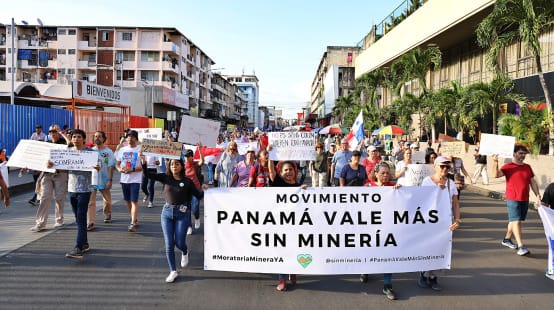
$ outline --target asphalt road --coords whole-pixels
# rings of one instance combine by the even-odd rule
[[[159,183],[157,187],[156,207],[151,209],[141,206],[139,216],[141,225],[137,233],[127,233],[128,216],[117,184],[114,190],[114,222],[110,224],[97,223],[98,228],[88,234],[92,250],[81,260],[64,258],[64,253],[73,246],[76,232],[74,223],[56,231],[50,227],[53,223],[51,216],[48,231],[33,233],[27,230],[33,224],[34,208],[27,204],[29,193],[13,196],[11,207],[0,212],[0,244],[13,246],[0,259],[0,309],[281,309],[446,309],[551,309],[554,299],[554,282],[544,276],[547,257],[547,244],[538,214],[532,211],[524,225],[524,239],[531,252],[527,257],[516,256],[515,251],[499,245],[507,224],[504,202],[464,191],[461,200],[463,219],[462,228],[454,233],[452,267],[438,280],[445,290],[437,292],[417,287],[415,273],[393,274],[393,285],[399,299],[395,301],[388,301],[382,293],[382,275],[370,275],[369,283],[360,283],[356,275],[316,276],[299,276],[299,283],[295,288],[286,292],[275,291],[276,276],[271,274],[258,274],[203,271],[203,239],[202,228],[187,239],[190,251],[190,266],[180,272],[180,276],[174,284],[164,283],[168,271],[159,219],[161,201]],[[66,223],[73,219],[68,202],[66,208]]]

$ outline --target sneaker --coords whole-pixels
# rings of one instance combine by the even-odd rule
[[[87,231],[91,231],[95,229],[96,227],[94,223],[90,223],[88,224],[87,225]]]
[[[128,231],[131,232],[135,232],[137,231],[136,226],[137,225],[130,224],[128,227]]]
[[[430,288],[430,284],[427,277],[425,277],[423,272],[420,272],[418,282],[418,286],[422,288]]]
[[[280,291],[286,291],[287,289],[286,281],[285,279],[281,279],[276,287],[277,290]]]
[[[90,247],[88,243],[85,243],[83,246],[82,251],[81,249],[82,253],[86,253],[86,252],[90,251]]]
[[[69,258],[82,258],[83,256],[83,251],[76,247],[74,248],[65,254],[66,257]]]
[[[290,274],[289,277],[289,281],[291,281],[291,285],[294,285],[292,286],[296,285],[297,281],[297,275],[295,274]]]
[[[56,228],[60,228],[64,226],[64,223],[55,223],[53,227]]]
[[[152,202],[148,202],[148,206],[146,207],[150,208],[153,208],[153,203]]]
[[[146,203],[148,201],[148,197],[146,194],[143,199],[143,203]]]
[[[134,221],[134,226],[138,227],[140,225],[138,219]]]
[[[517,246],[513,243],[511,239],[504,238],[501,244],[511,249],[517,249]]]
[[[365,283],[369,282],[368,281],[368,274],[361,274],[360,277],[360,282]]]
[[[176,271],[171,271],[167,277],[165,281],[167,282],[165,283],[171,283],[175,281],[175,280],[178,276],[178,272]]]
[[[386,296],[387,299],[391,300],[395,300],[396,298],[396,296],[392,288],[392,285],[385,285],[382,291]]]
[[[524,256],[530,254],[530,251],[526,248],[528,247],[522,246],[517,248],[517,255]]]
[[[201,226],[200,219],[195,219],[194,222],[194,229],[198,230],[200,227]]]
[[[182,255],[181,260],[181,264],[180,264],[182,268],[184,268],[188,266],[189,262],[189,254],[187,251],[186,255],[184,252]]]
[[[437,291],[441,291],[442,289],[442,288],[438,283],[437,277],[432,277],[434,278],[429,277],[429,282],[431,289]]]
[[[213,185],[213,181],[209,181],[208,185],[209,183],[209,185]]]
[[[187,230],[187,235],[192,235],[192,228],[190,225]]]
[[[28,203],[34,206],[38,205],[37,204],[37,201],[32,199],[28,201]]]
[[[106,215],[104,221],[104,223],[110,223],[112,222],[111,215]]]
[[[551,274],[545,273],[545,276],[550,279],[553,280],[554,280],[554,274]]]
[[[32,227],[31,226],[30,231],[37,232],[39,232],[43,230],[45,228],[38,225],[36,225]]]

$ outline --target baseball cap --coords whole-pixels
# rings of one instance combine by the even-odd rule
[[[371,145],[367,147],[367,151],[369,152],[377,150],[377,148],[373,145]]]
[[[450,165],[451,163],[451,161],[449,157],[443,156],[439,156],[435,159],[434,164],[436,166],[441,164],[445,164]]]
[[[256,152],[256,147],[255,147],[251,145],[251,147],[250,145],[247,149],[247,152]]]
[[[410,148],[419,148],[419,145],[416,143],[412,143],[411,145],[410,143]]]

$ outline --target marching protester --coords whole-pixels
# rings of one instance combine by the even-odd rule
[[[231,187],[247,187],[249,183],[249,179],[251,171],[254,166],[256,159],[256,148],[252,146],[247,149],[247,151],[245,155],[245,159],[241,161],[236,164],[231,182]]]
[[[90,248],[88,241],[86,224],[87,220],[87,212],[91,194],[92,175],[91,171],[68,170],[68,182],[67,186],[70,198],[70,201],[77,226],[77,230],[76,243],[73,249],[66,253],[66,257],[71,258],[82,258],[84,252],[88,252]],[[71,140],[73,146],[69,148],[79,151],[92,151],[92,149],[84,146],[86,135],[84,131],[76,128],[72,133]],[[53,167],[53,162],[49,161],[48,166]],[[98,170],[99,168],[98,163],[93,167]]]
[[[457,197],[458,191],[454,183],[447,175],[452,163],[448,157],[440,156],[435,159],[434,164],[435,172],[433,175],[425,177],[422,182],[421,186],[438,186],[443,190],[447,190],[451,199],[451,203],[453,222],[448,228],[453,231],[459,228],[461,224],[461,216],[458,198]],[[431,288],[432,290],[439,291],[443,289],[438,283],[438,276],[436,270],[431,270],[429,271],[423,271],[419,273],[418,286],[425,288]]]
[[[348,165],[350,161],[353,152],[349,150],[349,144],[346,139],[342,139],[340,143],[340,150],[336,151],[333,156],[332,160],[331,169],[331,173],[332,181],[334,186],[340,186],[339,179],[340,181],[341,172],[344,166]]]
[[[339,187],[350,186],[362,186],[366,183],[368,178],[365,167],[360,164],[360,159],[361,155],[360,151],[356,150],[352,152],[352,155],[348,164],[342,167],[339,180]]]
[[[448,177],[454,180],[456,186],[458,190],[458,200],[460,199],[460,195],[465,186],[465,177],[470,178],[470,177],[463,164],[463,160],[459,157],[453,156],[451,156],[451,160],[452,166],[448,175]]]
[[[96,192],[98,191],[102,194],[103,204],[104,223],[111,223],[112,219],[112,204],[111,191],[113,180],[113,173],[116,162],[115,157],[110,148],[105,145],[107,138],[105,132],[101,131],[96,131],[94,134],[94,142],[95,146],[91,149],[98,152],[98,161],[99,167],[97,184],[92,186],[90,201],[88,205],[87,228],[88,231],[95,229],[96,215]]]
[[[334,155],[337,150],[336,144],[335,142],[331,142],[330,144],[330,148],[328,152],[327,159],[327,165],[329,169],[328,168],[327,179],[327,186],[333,186],[334,178],[332,174],[331,175],[331,170],[332,162]]]
[[[377,164],[374,168],[373,172],[375,175],[375,182],[371,177],[369,182],[369,186],[392,186],[396,189],[402,186],[399,184],[395,184],[390,181],[391,177],[390,167],[387,163],[383,162]],[[392,288],[392,273],[386,273],[383,275],[384,285],[382,292],[388,299],[392,300],[396,300],[396,295]],[[363,273],[360,277],[361,282],[368,282],[368,275]]]
[[[232,141],[228,143],[226,150],[222,153],[221,157],[216,166],[215,171],[214,179],[217,180],[219,187],[231,187],[231,182],[235,165],[243,158],[238,152],[238,147],[236,142]]]
[[[145,158],[141,155],[142,169],[147,178],[150,178],[164,184],[163,190],[165,202],[161,214],[161,223],[165,244],[165,251],[170,271],[165,281],[168,283],[173,283],[178,276],[175,259],[175,247],[182,251],[180,266],[185,269],[189,262],[189,252],[186,243],[186,230],[190,227],[192,202],[193,196],[198,200],[202,199],[204,195],[203,190],[208,190],[208,185],[204,184],[199,191],[193,180],[186,176],[185,165],[181,159],[170,159],[166,173],[158,173],[148,170]]]
[[[258,158],[252,167],[250,171],[249,179],[248,184],[249,187],[267,187],[269,184],[269,169],[268,165],[269,161],[269,154],[266,149],[262,149],[258,154]]]
[[[309,163],[309,169],[312,181],[312,187],[327,187],[327,182],[329,167],[328,162],[329,156],[329,152],[324,150],[324,144],[318,141],[315,146],[316,153],[315,154],[315,159]]]
[[[197,148],[200,159],[198,162],[194,162],[194,152],[190,149],[186,150],[185,155],[184,165],[185,171],[185,176],[192,180],[198,191],[202,188],[203,179],[200,179],[201,173],[201,168],[204,163],[204,156],[202,150],[202,144],[198,143]],[[199,205],[200,201],[194,195],[191,200],[191,211],[194,216],[194,229],[199,229],[201,224],[200,221]],[[187,229],[187,234],[192,234],[192,222],[193,221],[189,220],[189,226]],[[191,216],[190,212],[188,216]]]
[[[473,155],[475,159],[475,170],[472,178],[471,181],[472,184],[475,184],[480,176],[481,176],[483,185],[488,185],[489,181],[488,179],[487,168],[487,156],[485,155],[481,155],[479,152],[480,146],[480,142],[476,143],[475,151]]]
[[[372,181],[375,180],[374,168],[376,167],[376,166],[381,160],[380,154],[378,149],[373,145],[369,145],[367,148],[367,152],[369,156],[363,159],[361,163],[365,168],[366,170],[366,174],[368,177],[368,181]]]
[[[411,148],[407,147],[409,148],[404,148],[403,153],[402,159],[397,161],[395,169],[395,175],[397,179],[397,183],[403,185],[405,181],[406,177],[405,173],[406,173],[409,164],[412,164],[412,152]]]
[[[38,123],[35,127],[35,132],[33,132],[30,138],[30,140],[47,142],[47,136],[42,130],[42,126]],[[34,206],[35,206],[40,202],[38,201],[37,200],[37,192],[35,191],[32,197],[28,202]],[[41,172],[42,171],[33,171],[32,170],[34,183],[36,188],[37,181]]]
[[[138,225],[139,227],[138,216],[138,204],[140,187],[142,182],[142,170],[141,161],[138,155],[141,147],[138,143],[138,132],[134,130],[130,130],[127,134],[126,140],[128,145],[122,147],[117,151],[116,162],[116,169],[121,173],[120,177],[120,181],[122,188],[123,196],[127,206],[130,218],[130,223],[128,227],[128,232],[136,232]]]
[[[155,184],[155,180],[147,178],[143,175],[141,183],[141,189],[144,194],[143,203],[148,203],[147,207],[152,209],[153,205],[154,195],[155,193],[154,188]],[[155,156],[145,156],[147,164],[147,169],[151,170],[151,172],[157,172],[157,169],[160,164],[159,158]]]
[[[506,202],[508,214],[508,225],[506,234],[502,242],[503,245],[511,249],[517,250],[517,254],[521,256],[528,255],[530,252],[523,243],[521,222],[525,221],[529,205],[529,186],[532,190],[539,201],[541,198],[538,185],[535,175],[530,165],[524,163],[525,158],[528,153],[527,147],[518,144],[514,148],[512,162],[505,164],[499,169],[497,154],[492,156],[493,162],[494,178],[506,177]],[[512,236],[515,237],[517,245],[513,243]]]
[[[65,199],[67,194],[68,180],[68,174],[66,170],[57,170],[53,173],[42,171],[37,181],[36,191],[40,199],[35,218],[35,225],[29,229],[34,232],[39,232],[45,229],[49,214],[49,210],[51,205],[51,200],[53,196],[55,199],[55,211],[56,223],[54,224],[54,228],[58,228],[63,227],[64,223],[63,211]],[[58,125],[51,125],[49,128],[49,133],[51,137],[50,143],[61,144],[67,144],[67,140],[62,137],[60,132],[61,130]]]

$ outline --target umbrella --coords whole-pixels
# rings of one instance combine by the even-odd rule
[[[399,127],[394,125],[390,125],[383,127],[379,130],[378,134],[381,135],[404,135],[405,133],[405,131]]]
[[[333,124],[325,127],[319,131],[319,134],[346,134],[349,132],[348,128],[341,126],[339,125],[341,124]]]
[[[372,134],[373,135],[379,135],[379,132],[385,127],[380,127],[382,128],[379,128],[373,131]]]

